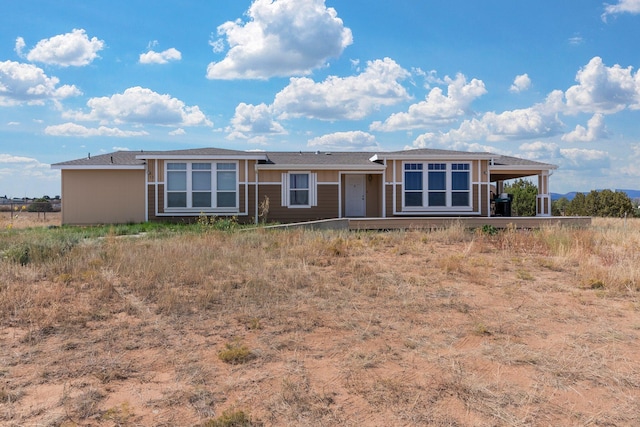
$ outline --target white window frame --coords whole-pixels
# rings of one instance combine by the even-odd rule
[[[165,161],[164,174],[164,211],[168,213],[187,212],[191,213],[195,212],[216,213],[237,213],[239,210],[239,162],[232,160],[219,160],[215,161],[209,160],[169,160]],[[186,207],[169,207],[168,186],[169,188],[169,173],[175,170],[170,170],[168,164],[186,164]],[[223,192],[231,193],[231,189],[226,191],[217,189],[218,173],[226,169],[217,170],[217,164],[234,164],[234,169],[225,170],[235,172],[235,184],[234,188],[235,198],[234,206],[222,207],[217,207],[217,197],[219,192]],[[209,171],[211,174],[211,206],[207,207],[193,207],[193,171]],[[193,169],[193,164],[211,164],[211,169]]]
[[[434,212],[445,212],[472,211],[473,207],[472,186],[472,163],[468,161],[441,161],[404,161],[402,165],[402,210],[408,212],[423,212],[427,211]],[[445,168],[441,171],[445,172],[445,206],[429,206],[429,171],[434,172],[439,170],[429,170],[429,164],[444,164]],[[418,190],[408,190],[405,188],[406,180],[406,172],[422,172],[422,206],[406,206],[406,199],[407,192],[414,193],[421,192]],[[468,176],[468,190],[464,191],[456,190],[452,190],[453,180],[453,173],[459,172],[453,170],[453,164],[460,165],[468,165],[468,169],[460,170],[460,172],[466,172]],[[453,193],[462,193],[465,192],[468,194],[468,205],[462,206],[453,206]],[[405,169],[407,165],[421,165],[423,169]]]
[[[290,171],[282,173],[281,186],[281,197],[282,201],[281,205],[284,207],[293,208],[309,208],[317,206],[317,174],[309,171]],[[290,194],[291,194],[290,181],[290,175],[308,175],[308,192],[309,190],[308,204],[303,205],[297,204],[292,204]]]

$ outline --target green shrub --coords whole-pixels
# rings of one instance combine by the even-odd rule
[[[224,411],[222,415],[215,419],[210,420],[204,424],[204,427],[251,427],[255,425],[251,421],[250,417],[241,410],[234,411],[228,410],[230,411]]]
[[[233,342],[225,344],[225,348],[218,353],[218,356],[223,362],[231,364],[240,364],[245,363],[252,359],[254,355],[249,348],[242,344],[238,342]]]

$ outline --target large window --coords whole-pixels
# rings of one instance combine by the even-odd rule
[[[168,162],[166,166],[166,207],[170,209],[186,208],[208,210],[222,208],[237,208],[237,164],[233,162]]]
[[[404,163],[404,179],[403,206],[409,210],[418,210],[426,208],[431,208],[437,210],[454,210],[458,208],[469,208],[471,200],[470,163]]]

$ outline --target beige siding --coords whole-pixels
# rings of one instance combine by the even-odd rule
[[[145,170],[62,170],[62,223],[80,225],[122,223],[136,223],[145,221]]]

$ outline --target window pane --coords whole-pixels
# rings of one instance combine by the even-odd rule
[[[456,192],[452,193],[452,206],[469,206],[469,193],[467,192]]]
[[[168,163],[167,166],[167,170],[186,170],[186,163]]]
[[[452,190],[469,190],[469,172],[452,172]]]
[[[405,206],[422,206],[423,204],[422,200],[424,195],[420,192],[406,192],[405,195]]]
[[[428,185],[429,190],[446,190],[446,172],[429,172],[428,177],[429,180]]]
[[[217,166],[217,170],[235,170],[236,168],[236,167],[235,163],[218,163]]]
[[[195,170],[211,170],[211,164],[209,163],[193,163],[192,165],[192,169]]]
[[[217,207],[236,207],[236,193],[234,192],[218,192],[217,195]]]
[[[408,171],[409,170],[422,170],[423,168],[423,164],[419,163],[408,163],[404,165],[404,169]]]
[[[457,171],[466,171],[470,170],[470,165],[466,163],[461,163],[463,164],[452,164],[452,170]]]
[[[211,207],[211,193],[209,192],[194,192],[192,195],[192,199],[193,207]]]
[[[172,193],[167,193],[167,206],[170,207],[186,207],[186,202],[187,198],[186,196],[186,192],[170,192]]]
[[[422,172],[405,172],[405,190],[422,190],[423,188]]]
[[[290,174],[290,189],[308,189],[309,187],[309,175],[307,174]]]
[[[309,190],[291,190],[290,193],[290,205],[308,205],[309,203]]]
[[[442,192],[432,192],[428,194],[429,206],[446,206],[446,193]]]
[[[428,169],[431,170],[446,170],[446,164],[444,163],[431,163],[429,164],[428,165]]]
[[[175,171],[177,172],[167,172],[167,191],[186,191],[186,172],[181,172]]]
[[[193,191],[211,191],[211,172],[192,172],[192,187]]]
[[[232,190],[232,191],[236,189],[236,175],[235,171],[223,172],[219,171],[217,174],[217,190]]]

